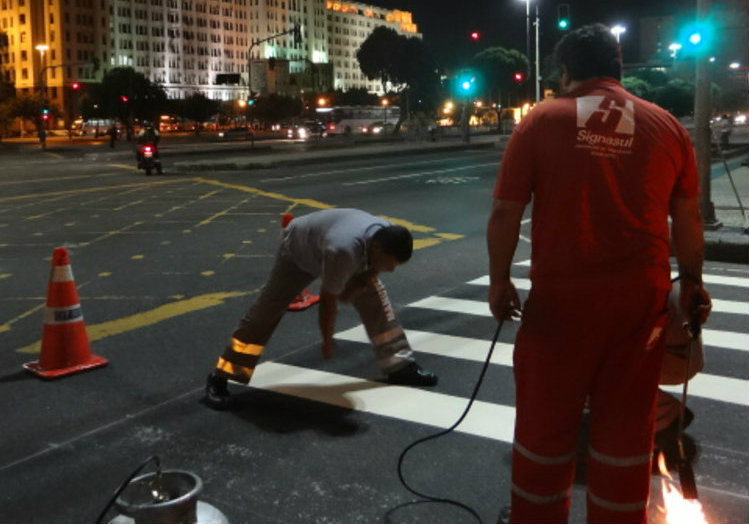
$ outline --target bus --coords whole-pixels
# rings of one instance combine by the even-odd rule
[[[367,134],[384,130],[395,125],[399,117],[400,111],[399,106],[335,106],[317,108],[318,119],[326,123],[328,134],[333,135]]]

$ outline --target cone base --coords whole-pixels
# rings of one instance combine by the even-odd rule
[[[52,379],[104,366],[108,364],[108,360],[93,353],[88,361],[64,368],[52,369],[50,370],[42,368],[39,361],[31,362],[23,364],[23,368],[45,379]]]
[[[313,295],[309,294],[302,297],[298,297],[288,305],[288,310],[293,311],[300,311],[306,309],[311,306],[317,303],[320,299],[319,295]]]

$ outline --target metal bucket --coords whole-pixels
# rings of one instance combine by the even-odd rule
[[[119,511],[135,520],[135,524],[194,524],[198,523],[197,514],[198,496],[203,487],[202,480],[196,475],[190,472],[177,470],[165,470],[159,473],[151,473],[140,476],[132,480],[116,499],[115,504]]]

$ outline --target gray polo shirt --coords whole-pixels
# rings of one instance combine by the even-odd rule
[[[319,211],[292,219],[284,232],[282,250],[291,257],[299,268],[306,272],[321,277],[322,289],[335,295],[340,295],[349,279],[353,276],[367,269],[368,259],[368,242],[378,229],[392,224],[365,212],[355,209],[336,208]]]

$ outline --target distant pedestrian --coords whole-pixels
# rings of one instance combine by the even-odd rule
[[[670,245],[671,241],[682,276],[679,301],[684,311],[704,322],[708,316],[710,299],[702,284],[703,236],[695,155],[688,133],[670,113],[627,92],[620,83],[622,62],[617,40],[606,25],[594,24],[569,33],[556,45],[555,58],[561,70],[561,96],[538,105],[520,121],[509,140],[496,185],[487,234],[490,264],[489,307],[498,321],[522,308],[510,271],[525,207],[532,200],[531,290],[523,309],[513,357],[516,388],[516,413],[512,463],[511,523],[567,523],[584,402],[589,398],[590,430],[587,465],[587,522],[645,524],[649,494],[655,404],[665,344],[664,337],[670,281]]]
[[[720,141],[720,145],[722,149],[728,149],[730,141],[730,137],[732,133],[733,127],[733,122],[730,115],[724,114],[721,119],[719,123]]]
[[[115,142],[117,138],[118,131],[115,125],[112,125],[108,128],[107,133],[109,136],[109,140],[110,148],[114,148],[115,146]]]
[[[38,138],[42,147],[42,148],[46,148],[46,139],[47,135],[46,131],[44,127],[40,127],[38,131]]]
[[[357,309],[371,341],[377,361],[390,383],[430,387],[437,383],[437,377],[417,364],[403,329],[397,320],[386,291],[378,276],[380,272],[391,272],[411,258],[413,240],[408,230],[356,209],[326,209],[293,219],[285,228],[272,270],[258,297],[241,320],[230,341],[207,380],[205,401],[213,409],[224,409],[231,406],[232,398],[227,387],[227,379],[248,384],[265,347],[292,300],[319,276],[321,283],[319,314],[319,325],[322,337],[322,357],[331,358],[334,350],[333,336],[338,302],[349,302]]]

